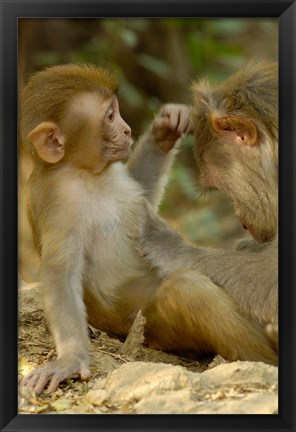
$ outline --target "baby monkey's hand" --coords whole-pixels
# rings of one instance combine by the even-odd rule
[[[155,117],[152,126],[152,131],[156,143],[163,151],[167,152],[172,149],[177,140],[183,135],[187,134],[192,133],[192,127],[190,119],[190,110],[188,106],[181,104],[165,104],[160,110]]]
[[[81,378],[82,381],[87,381],[90,379],[91,375],[88,365],[88,361],[84,360],[73,354],[73,356],[58,359],[50,362],[45,366],[34,370],[27,375],[21,382],[21,386],[31,388],[36,394],[40,394],[48,384],[48,387],[46,393],[49,394],[53,393],[58,387],[60,383],[68,379],[75,378]]]

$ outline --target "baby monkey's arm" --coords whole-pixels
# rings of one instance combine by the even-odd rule
[[[190,117],[190,110],[188,106],[180,104],[165,104],[156,115],[149,130],[140,139],[135,149],[128,162],[128,168],[133,178],[139,182],[145,190],[147,198],[154,208],[157,208],[160,203],[164,189],[166,185],[169,172],[179,147],[179,139],[184,135],[192,132]]]

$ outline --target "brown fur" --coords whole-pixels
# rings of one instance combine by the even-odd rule
[[[177,351],[197,358],[207,353],[219,353],[230,361],[239,359],[261,361],[264,357],[269,355],[269,347],[264,345],[265,338],[259,325],[245,318],[240,312],[238,306],[226,293],[219,288],[207,277],[196,271],[179,271],[172,274],[170,278],[159,288],[143,310],[143,314],[147,319],[147,339],[151,346],[159,349],[174,350],[178,347]],[[238,341],[238,335],[242,339]]]
[[[84,92],[97,92],[106,99],[110,97],[117,92],[118,85],[116,77],[109,71],[89,65],[82,67],[75,65],[60,65],[43,70],[33,75],[23,91],[20,106],[20,124],[21,140],[24,146],[24,150],[32,156],[36,156],[34,149],[28,141],[27,137],[30,131],[41,122],[46,121],[51,121],[59,123],[69,104],[74,97]],[[56,78],[52,80],[53,75]]]

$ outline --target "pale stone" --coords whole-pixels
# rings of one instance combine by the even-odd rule
[[[116,407],[115,413],[158,414],[277,414],[278,404],[277,386],[278,378],[278,368],[261,363],[247,362],[237,362],[222,364],[210,370],[200,373],[191,372],[180,366],[175,366],[159,363],[131,362],[123,365],[109,375],[103,380],[99,380],[95,385],[93,390],[86,395],[86,401],[100,407],[104,403],[108,406]]]

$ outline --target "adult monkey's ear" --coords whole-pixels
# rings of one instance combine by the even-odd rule
[[[257,128],[253,122],[246,118],[236,115],[219,115],[215,113],[210,113],[210,122],[213,130],[225,139],[230,142],[252,146],[256,145],[258,141],[258,133]]]
[[[42,122],[37,126],[28,134],[28,138],[32,143],[37,153],[41,159],[49,163],[57,163],[64,157],[65,153],[65,137],[61,132],[57,124],[53,122]]]

